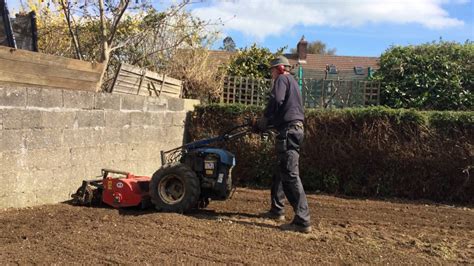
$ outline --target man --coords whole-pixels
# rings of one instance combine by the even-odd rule
[[[304,114],[301,93],[297,82],[289,72],[290,63],[283,55],[271,61],[271,72],[274,82],[269,101],[265,109],[263,118],[258,121],[257,125],[257,129],[261,131],[265,131],[268,124],[272,124],[278,132],[276,139],[276,149],[278,161],[278,167],[276,172],[273,177],[271,191],[271,208],[269,212],[265,214],[265,217],[281,221],[285,221],[283,201],[285,194],[295,213],[294,218],[291,223],[282,226],[282,230],[289,230],[307,233],[311,231],[309,210],[305,193],[299,175],[299,153],[302,143],[304,135],[303,123],[304,119]]]

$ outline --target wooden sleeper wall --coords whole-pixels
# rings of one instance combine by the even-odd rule
[[[61,89],[93,91],[94,92],[99,91],[99,84],[100,78],[104,65],[99,63],[91,63],[83,61],[56,56],[22,50],[12,49],[12,48],[0,46],[0,84],[9,86],[24,87],[56,88]]]

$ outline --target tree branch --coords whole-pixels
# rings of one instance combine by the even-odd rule
[[[114,20],[112,24],[111,33],[108,40],[108,44],[111,45],[112,45],[112,43],[118,28],[118,25],[122,17],[130,2],[130,0],[121,0],[120,3],[119,7],[116,8],[119,10],[119,14],[116,16],[114,16]]]
[[[70,6],[69,1],[66,6],[65,0],[61,0],[60,3],[62,7],[68,27],[69,33],[72,39],[74,45],[76,57],[76,59],[83,60],[83,58],[77,34],[73,31],[72,27],[71,19]]]
[[[183,43],[185,39],[186,39],[191,35],[187,35],[183,37],[180,40],[173,44],[167,47],[163,46],[159,49],[154,50],[144,55],[143,55],[134,61],[132,64],[136,64],[143,59],[153,55],[159,52],[164,51],[168,49],[174,48],[178,46],[182,43]]]
[[[99,0],[99,4],[100,24],[101,39],[102,47],[102,61],[106,64],[108,63],[109,55],[109,50],[108,45],[106,28],[105,21],[105,17],[104,4],[103,0]]]

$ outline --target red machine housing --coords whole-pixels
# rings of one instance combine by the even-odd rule
[[[127,173],[125,178],[116,178],[107,175],[103,180],[102,184],[103,186],[102,197],[102,201],[107,204],[115,208],[128,207],[136,206],[141,205],[144,207],[150,200],[149,193],[149,189],[150,177],[144,176],[136,176],[130,173]]]

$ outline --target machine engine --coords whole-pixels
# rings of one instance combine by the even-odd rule
[[[212,148],[201,148],[190,151],[182,156],[181,163],[188,165],[196,174],[200,180],[201,188],[201,198],[207,198],[215,200],[225,200],[230,196],[232,188],[232,177],[231,173],[233,168],[235,165],[235,156],[231,153],[225,150]]]

